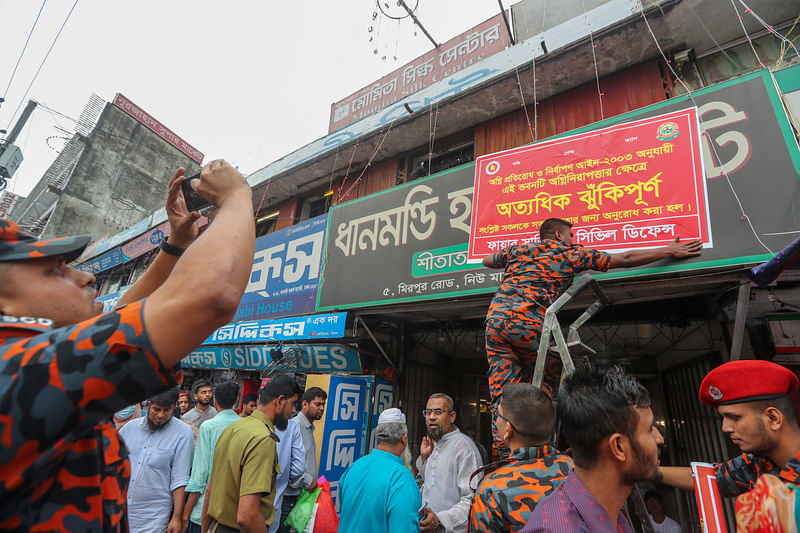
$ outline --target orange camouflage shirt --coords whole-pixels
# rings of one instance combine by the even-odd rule
[[[554,490],[563,479],[567,477],[574,464],[569,456],[558,453],[554,447],[548,445],[540,447],[520,448],[514,451],[509,459],[502,462],[498,468],[485,476],[478,486],[470,511],[468,533],[515,532],[522,529],[539,501]]]
[[[180,381],[180,374],[168,371],[156,356],[144,326],[141,301],[74,325],[53,329],[49,320],[23,317],[0,316],[0,530],[34,532],[60,531],[81,532],[127,531],[125,512],[126,492],[131,471],[127,449],[110,421],[114,412],[166,390]]]

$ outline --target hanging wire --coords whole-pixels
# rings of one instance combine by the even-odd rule
[[[431,166],[435,136],[438,121],[439,111],[438,109],[439,105],[438,100],[435,104],[435,113],[432,105],[430,108],[429,123],[429,141],[428,164],[428,178],[431,174]],[[431,117],[433,121],[431,126]]]
[[[747,31],[743,21],[743,17],[741,16],[739,11],[736,5],[735,0],[730,0],[740,24],[747,39],[751,49],[753,53],[761,68],[766,68],[759,56],[754,46],[751,38]]]
[[[26,39],[25,43],[16,63],[11,75],[7,86],[3,96],[7,95],[10,88],[22,58],[27,48],[32,35],[37,25],[38,21],[47,1],[48,0],[43,0],[32,26]]]
[[[800,57],[800,53],[795,46],[793,42],[776,30],[775,30],[773,26],[766,23],[763,18],[753,11],[743,0],[739,0],[739,2],[745,9],[747,14],[749,14],[765,28],[769,32],[781,40],[783,44],[787,44],[793,50],[798,57]],[[800,19],[799,15],[789,32],[793,29]]]
[[[674,69],[653,32],[645,13],[644,6],[639,3],[640,11],[640,16],[645,23],[646,27],[668,68],[676,81],[680,83],[686,92],[689,98],[696,107],[699,107],[692,91],[680,77]],[[760,245],[771,254],[776,255],[761,239],[744,209],[740,198],[732,184],[729,174],[725,171],[723,166],[721,171],[736,201],[740,211],[742,220],[745,220],[750,228],[753,235]],[[701,132],[708,138],[708,144],[711,148],[717,161],[721,161],[717,150],[713,140],[707,132]]]
[[[346,198],[349,194],[352,189],[358,184],[369,167],[370,167],[373,160],[381,148],[389,133],[396,119],[393,119],[389,124],[387,129],[367,163],[362,171],[350,187],[341,198]]]
[[[355,142],[345,175],[341,182],[337,191],[336,199],[333,203],[334,205],[338,204],[342,197],[341,192],[349,176],[349,173],[351,169],[354,158],[360,139],[360,137],[358,137]]]
[[[41,70],[53,49],[79,1],[80,0],[76,0],[73,4],[48,50],[38,67],[31,81],[21,99],[19,104],[13,114],[6,129],[10,129],[12,124],[25,100],[32,86],[36,80]]]
[[[600,85],[596,54],[595,50],[596,46],[593,39],[593,32],[586,12],[584,0],[581,0],[582,9],[589,33],[592,54],[595,73],[600,109],[601,119],[602,121],[604,119],[603,96]]]

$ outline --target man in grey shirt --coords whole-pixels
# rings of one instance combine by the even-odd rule
[[[299,426],[303,444],[306,452],[305,459],[306,468],[304,474],[286,488],[281,506],[281,517],[287,517],[297,500],[302,490],[316,484],[317,476],[316,447],[313,422],[322,419],[324,411],[327,394],[324,390],[318,387],[313,387],[306,390],[302,397],[302,405],[301,410],[292,420]],[[281,523],[277,533],[288,533],[293,530]]]
[[[211,405],[213,400],[213,389],[209,380],[203,378],[196,381],[193,387],[194,397],[197,402],[196,406],[184,414],[182,418],[185,421],[190,423],[199,428],[202,423],[213,418],[217,413],[216,409]]]
[[[453,399],[442,392],[430,395],[423,413],[427,428],[427,436],[423,438],[420,448],[420,455],[415,466],[424,479],[422,494],[424,508],[420,526],[423,533],[445,530],[446,533],[466,533],[472,497],[469,481],[471,474],[483,464],[478,450],[473,440],[460,431],[454,424],[456,416]]]

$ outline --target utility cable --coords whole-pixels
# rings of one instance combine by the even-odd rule
[[[45,63],[53,49],[79,1],[80,0],[75,0],[72,6],[54,39],[36,71],[21,100],[10,120],[6,129],[10,129],[12,124],[24,102],[29,92],[32,87]]]
[[[7,96],[20,63],[24,55],[32,35],[37,25],[38,21],[47,1],[48,0],[43,0],[39,10],[32,26],[26,39],[25,43],[16,63],[11,75],[7,86],[3,96]]]

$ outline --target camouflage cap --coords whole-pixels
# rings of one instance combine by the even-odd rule
[[[40,240],[24,231],[15,223],[7,219],[0,219],[0,262],[15,261],[60,255],[64,257],[65,262],[70,262],[78,258],[90,241],[92,236],[88,235],[73,236],[44,240]]]

